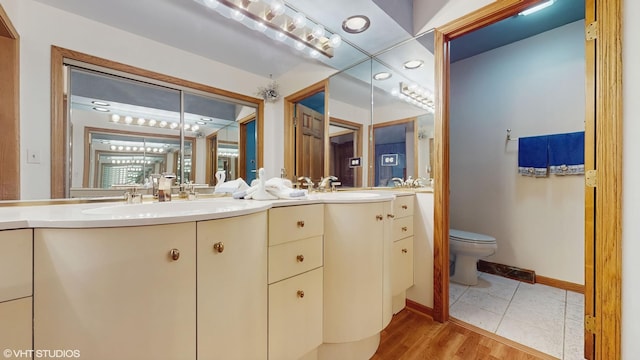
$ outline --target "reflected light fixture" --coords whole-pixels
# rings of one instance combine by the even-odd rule
[[[329,58],[334,57],[334,49],[341,45],[343,39],[337,34],[327,32],[323,25],[312,21],[286,4],[283,0],[193,0],[221,14],[222,16],[236,20],[249,28],[260,32],[273,39],[283,42],[300,50],[310,49],[308,54],[313,57],[317,57],[321,54]]]
[[[361,15],[355,15],[350,17],[349,17],[343,21],[342,25],[342,29],[348,33],[355,34],[363,32],[369,28],[370,24],[370,20],[367,16]]]
[[[109,112],[110,110],[106,108],[100,107],[96,107],[98,106],[94,107],[93,106],[93,110],[100,112]]]
[[[395,89],[391,91],[392,95],[396,96],[405,101],[430,112],[433,113],[435,112],[435,103],[432,95],[430,91],[426,89],[415,84],[408,84],[400,81],[400,86],[399,91],[395,90]]]
[[[392,74],[388,72],[380,72],[373,75],[373,79],[378,80],[384,80],[388,79],[392,77]]]
[[[526,16],[532,14],[548,7],[554,4],[555,0],[549,0],[547,1],[539,4],[525,10],[519,13],[518,15],[522,16]]]
[[[110,106],[110,104],[106,102],[94,100],[95,101],[91,101],[91,103],[97,106],[105,107],[106,106]]]
[[[421,60],[415,59],[414,60],[410,60],[405,62],[403,65],[405,69],[409,69],[410,70],[419,68],[425,63]]]

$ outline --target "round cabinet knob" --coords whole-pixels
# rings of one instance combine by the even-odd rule
[[[305,295],[303,290],[298,290],[297,292],[297,296],[300,298],[304,298]]]
[[[404,247],[401,251],[403,252],[401,253],[406,253],[409,251],[405,248]]]
[[[174,248],[175,249],[171,249],[169,253],[170,258],[174,261],[177,261],[180,257],[180,252],[179,250]]]
[[[409,229],[405,226],[400,229],[404,232],[405,232]]]
[[[402,205],[401,208],[406,210],[407,208],[408,210],[408,206],[406,205]]]
[[[300,254],[301,255],[297,255],[296,258],[297,262],[303,262],[304,260],[304,255]]]
[[[391,214],[387,214],[387,218],[393,219],[394,217],[395,219],[395,215]]]
[[[214,244],[213,247],[216,252],[221,253],[224,251],[224,243],[222,242],[218,242]]]
[[[305,222],[301,220],[299,221],[297,221],[297,226],[301,228],[303,228],[305,226]]]

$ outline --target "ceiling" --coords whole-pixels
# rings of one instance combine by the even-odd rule
[[[553,5],[532,14],[525,16],[516,15],[458,38],[451,42],[451,62],[456,62],[505,45],[533,36],[585,18],[585,0],[556,0]]]

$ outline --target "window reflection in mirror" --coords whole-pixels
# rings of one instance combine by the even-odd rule
[[[68,181],[67,195],[72,197],[89,196],[115,196],[121,194],[123,189],[135,187],[142,191],[151,187],[150,180],[151,174],[172,173],[176,175],[175,185],[192,182],[199,185],[201,191],[206,191],[218,169],[225,170],[228,181],[242,176],[250,182],[254,178],[258,155],[257,132],[257,105],[213,94],[204,93],[196,90],[171,87],[104,73],[75,66],[67,66],[67,93],[71,94],[67,115],[69,127],[67,131],[70,139],[70,158],[67,165]],[[211,148],[208,141],[216,138],[216,146]]]

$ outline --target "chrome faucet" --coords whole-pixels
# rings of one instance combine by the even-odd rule
[[[321,178],[321,180],[318,186],[318,190],[323,192],[327,190],[332,183],[337,181],[338,179],[336,176],[330,175],[329,176]]]
[[[405,185],[405,183],[403,179],[401,178],[395,177],[391,179],[394,183],[396,188],[397,187],[404,187]]]
[[[298,181],[304,181],[302,184],[302,185],[307,187],[309,190],[313,190],[314,186],[314,184],[310,178],[308,177],[303,176],[298,178]]]

